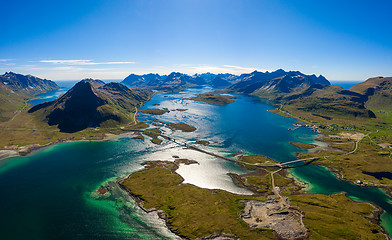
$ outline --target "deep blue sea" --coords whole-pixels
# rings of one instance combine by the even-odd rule
[[[191,150],[187,150],[171,142],[164,141],[161,145],[154,145],[147,140],[143,141],[131,139],[132,135],[124,135],[113,138],[109,141],[90,141],[66,143],[51,146],[24,157],[14,157],[0,160],[0,188],[2,192],[0,203],[0,230],[4,239],[171,239],[175,238],[156,217],[145,213],[139,209],[128,195],[117,186],[116,181],[142,168],[141,163],[150,160],[173,160],[173,155],[197,161],[201,164],[181,165],[177,172],[183,177],[185,182],[204,188],[221,189],[240,194],[250,194],[249,191],[236,185],[227,174],[232,172],[241,174],[247,172],[233,163]],[[162,108],[167,108],[173,111],[153,118],[176,123],[183,122],[197,127],[196,132],[186,133],[163,128],[165,134],[182,142],[193,143],[197,140],[207,140],[213,144],[203,148],[226,156],[239,151],[251,154],[261,154],[281,162],[295,159],[296,148],[288,142],[297,142],[314,143],[316,134],[310,130],[302,127],[294,131],[287,131],[296,120],[267,112],[274,107],[265,104],[252,97],[242,96],[233,103],[221,106],[193,101],[186,99],[198,93],[210,91],[210,88],[194,88],[178,93],[169,93],[157,94],[143,108]],[[359,201],[369,201],[377,204],[387,211],[383,216],[383,224],[390,232],[392,208],[391,198],[381,190],[374,188],[359,187],[353,184],[339,180],[325,168],[312,165],[294,169],[292,174],[300,180],[308,184],[308,191],[316,193],[325,193],[346,192],[349,197]],[[96,196],[93,192],[102,185],[109,186],[111,195],[105,198]],[[152,119],[147,116],[139,116],[145,119]],[[187,111],[174,111],[179,108]]]

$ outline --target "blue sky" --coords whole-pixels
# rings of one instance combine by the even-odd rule
[[[174,71],[178,71],[190,74],[210,71],[215,73],[228,72],[237,74],[250,72],[254,70],[269,71],[281,68],[288,70],[298,70],[308,74],[321,74],[332,80],[362,80],[376,76],[392,76],[392,20],[390,14],[392,3],[388,1],[325,1],[303,0],[289,1],[255,0],[94,0],[42,1],[0,0],[2,12],[0,34],[0,72],[11,71],[26,74],[31,74],[54,80],[80,79],[89,77],[103,79],[121,79],[132,73],[142,74],[151,72],[165,74]]]

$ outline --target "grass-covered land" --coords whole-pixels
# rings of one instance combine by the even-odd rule
[[[244,156],[240,156],[239,159],[239,165],[242,167],[249,169],[257,169],[260,168],[254,165],[255,164],[271,164],[275,163],[275,161],[267,157],[259,155],[246,155]],[[268,168],[267,168],[267,169],[271,170]],[[247,164],[248,163],[250,164]]]
[[[239,200],[249,198],[233,194],[220,190],[211,190],[199,188],[195,186],[187,184],[180,184],[184,180],[170,169],[158,167],[133,174],[127,179],[122,182],[122,185],[128,189],[131,193],[143,201],[143,207],[146,209],[161,209],[168,216],[167,220],[170,226],[171,230],[180,235],[193,239],[204,237],[214,234],[223,233],[231,233],[243,239],[274,239],[274,236],[270,230],[261,230],[251,229],[239,216],[244,206]],[[261,200],[266,200],[263,198],[257,198]]]
[[[392,172],[392,167],[389,149],[380,147],[379,145],[375,144],[373,137],[364,137],[358,144],[358,148],[354,153],[350,153],[354,148],[354,141],[343,143],[331,143],[331,146],[342,150],[349,153],[330,151],[324,151],[313,153],[303,153],[299,154],[299,158],[304,158],[320,156],[321,158],[313,163],[315,164],[319,164],[331,167],[343,174],[344,179],[355,182],[359,180],[366,184],[373,186],[383,185],[388,186],[392,186],[392,179],[386,178],[379,179],[374,176],[364,173],[367,172],[373,173],[386,172]],[[323,156],[330,156],[324,158]]]
[[[319,131],[324,135],[320,140],[329,143],[329,146],[339,151],[330,151],[330,150],[312,153],[300,153],[299,158],[315,157],[319,156],[322,158],[312,163],[326,166],[336,170],[343,179],[355,182],[358,180],[362,181],[365,185],[376,186],[382,186],[390,189],[392,185],[392,179],[388,173],[392,173],[391,154],[390,149],[388,145],[392,144],[392,111],[383,109],[370,109],[375,114],[375,118],[367,118],[360,115],[355,116],[345,115],[341,115],[344,111],[337,112],[332,109],[323,108],[325,115],[332,119],[327,119],[322,117],[313,115],[311,111],[304,111],[299,105],[286,105],[274,110],[273,112],[281,115],[298,119],[310,124],[319,126]],[[358,142],[358,148],[355,152],[351,153],[355,148],[355,141],[361,138],[364,138]],[[326,158],[323,156],[331,156]]]
[[[202,145],[206,146],[210,144],[210,142],[205,140],[197,140],[196,143]]]
[[[308,144],[300,142],[290,142],[290,144],[295,146],[300,149],[310,149],[316,147],[316,145],[312,144]]]
[[[142,132],[144,134],[152,138],[151,142],[155,144],[160,145],[162,142],[162,140],[157,137],[161,136],[161,132],[158,128],[154,128],[152,129],[147,129]]]
[[[164,109],[146,109],[144,110],[139,111],[146,114],[158,115],[162,115],[171,111]]]
[[[195,97],[190,98],[191,100],[204,102],[214,104],[221,105],[225,105],[234,102],[234,99],[237,99],[238,97],[226,95],[222,95],[216,92],[209,92],[207,93],[199,94]]]
[[[177,123],[179,124],[173,123],[167,123],[167,126],[172,130],[181,130],[183,132],[192,132],[196,130],[196,128],[187,124],[183,123]]]
[[[291,204],[299,207],[305,212],[304,223],[311,232],[310,239],[386,239],[385,235],[381,233],[382,229],[376,224],[371,222],[363,216],[370,216],[374,208],[370,204],[364,203],[358,203],[353,201],[343,194],[326,195],[320,194],[313,194],[311,195],[298,195],[290,196]]]
[[[271,174],[265,175],[261,170],[259,175],[238,176],[246,179],[247,184],[251,184],[265,190],[259,192],[258,196],[243,196],[226,192],[221,190],[211,190],[199,188],[195,186],[181,183],[183,180],[175,171],[179,165],[172,162],[156,162],[146,165],[146,169],[133,174],[120,183],[126,188],[146,210],[159,209],[167,216],[168,225],[173,232],[187,238],[194,239],[221,233],[233,234],[241,239],[277,239],[271,231],[251,228],[240,217],[245,205],[240,200],[254,199],[262,201],[266,200],[265,196],[270,195],[271,183]],[[370,216],[374,209],[371,205],[364,203],[356,203],[343,194],[333,195],[292,195],[288,190],[293,187],[293,180],[279,174],[274,174],[275,184],[282,189],[282,194],[290,194],[291,205],[297,206],[305,212],[304,223],[310,231],[310,239],[385,239],[385,236],[381,233],[382,229],[376,224],[369,221],[365,216]]]

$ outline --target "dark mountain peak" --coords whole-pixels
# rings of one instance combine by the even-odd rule
[[[122,83],[127,85],[130,86],[136,86],[144,82],[145,81],[143,77],[139,75],[134,74],[132,73],[123,80]]]
[[[178,72],[173,72],[171,73],[166,77],[169,78],[177,77],[177,78],[185,75],[185,74]]]
[[[127,123],[132,120],[131,113],[145,102],[149,100],[153,93],[149,90],[137,89],[133,90],[119,83],[110,83],[103,85],[101,81],[86,79],[79,82],[66,93],[56,100],[48,103],[38,104],[28,111],[35,114],[50,125],[57,125],[60,130],[64,132],[74,132],[79,131],[88,127],[111,126],[122,123]]]
[[[270,73],[282,74],[286,74],[286,70],[285,72],[284,70],[280,68]]]
[[[127,91],[129,88],[124,85],[120,83],[115,82],[111,82],[99,87],[99,89],[108,89],[118,91]]]
[[[99,83],[104,85],[106,83],[102,81],[103,80],[88,78],[86,78],[80,81],[84,82],[88,82]]]

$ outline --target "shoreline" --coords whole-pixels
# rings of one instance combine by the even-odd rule
[[[140,130],[127,130],[126,132],[114,134],[109,133],[103,134],[103,136],[97,138],[91,139],[87,138],[77,139],[68,138],[70,139],[63,139],[53,142],[48,143],[44,145],[32,144],[20,147],[17,147],[17,150],[5,149],[0,149],[0,150],[10,151],[8,155],[6,154],[0,155],[0,160],[8,157],[17,156],[25,156],[33,153],[38,150],[42,149],[49,146],[61,143],[77,142],[88,141],[107,141],[114,137],[117,137],[126,134],[137,132]],[[133,194],[120,183],[129,178],[132,174],[145,170],[143,169],[135,172],[131,174],[127,174],[127,178],[120,178],[122,179],[115,182],[133,198],[138,207],[140,207],[145,213],[151,213],[156,212],[158,217],[165,221],[165,225],[169,231],[176,235],[181,239],[188,239],[180,235],[171,229],[166,215],[162,214],[162,210],[158,209],[145,209],[142,204],[143,202],[142,200]],[[347,181],[344,176],[341,172],[331,167],[318,164],[318,166],[324,166],[336,176],[339,180]],[[365,202],[375,207],[375,211],[377,214],[378,225],[385,231],[386,231],[381,224],[381,219],[380,217],[384,211],[379,207],[369,202]],[[383,189],[386,188],[388,189],[387,195],[391,195],[391,190],[390,188],[383,186],[365,186],[368,187],[375,187]],[[356,185],[361,186],[365,185],[359,185],[351,181],[348,181]],[[323,134],[317,134],[315,139],[320,136]],[[293,178],[296,182],[301,183],[294,178]],[[312,194],[306,192],[303,194]],[[357,202],[353,198],[352,201]],[[290,118],[294,117],[286,116]],[[304,189],[306,190],[306,186]],[[387,236],[389,236],[387,232]],[[307,183],[304,184],[308,185]]]
[[[13,146],[6,148],[0,148],[0,160],[7,159],[5,158],[12,157],[19,157],[26,156],[33,153],[38,150],[54,145],[64,143],[78,142],[89,141],[89,142],[96,141],[109,141],[112,137],[117,137],[124,134],[133,133],[139,130],[133,130],[129,131],[129,129],[127,132],[115,134],[111,133],[105,133],[104,136],[99,137],[95,138],[91,138],[71,139],[73,138],[62,139],[42,145],[38,144],[31,144],[19,147],[17,146]]]
[[[156,161],[148,161],[143,164],[144,168],[136,171],[123,177],[116,181],[119,187],[127,193],[135,202],[137,206],[141,209],[147,214],[153,214],[161,220],[163,220],[168,231],[172,233],[180,239],[190,239],[185,236],[183,236],[174,230],[172,228],[168,220],[168,216],[164,212],[164,211],[158,208],[146,209],[143,204],[144,200],[140,198],[125,187],[122,183],[137,173],[147,171],[152,167],[147,167],[148,165],[158,167],[153,163]],[[364,203],[368,204],[375,209],[368,215],[363,217],[368,221],[379,226],[381,229],[381,233],[385,235],[386,239],[391,239],[388,233],[381,223],[382,222],[381,215],[386,212],[382,208],[377,205],[370,202],[358,201],[354,199],[348,197],[346,192],[338,192],[340,193],[328,194],[320,194],[330,196],[338,194],[342,194],[346,196],[351,201],[355,203]],[[290,171],[287,172],[287,177],[292,178],[295,183],[295,185],[299,187],[298,191],[292,196],[310,195],[314,195],[314,193],[307,192],[305,187],[308,183],[303,182],[298,180],[296,176]],[[224,236],[227,233],[220,233],[204,237],[200,239],[213,239]],[[250,188],[245,185],[241,185],[241,186],[254,192],[251,196],[258,196],[254,189]],[[231,237],[226,235],[227,239],[236,239],[235,236],[231,236]],[[235,183],[235,177],[230,174],[230,175]],[[246,197],[248,195],[235,194],[237,195]],[[177,174],[183,179],[181,175]]]

